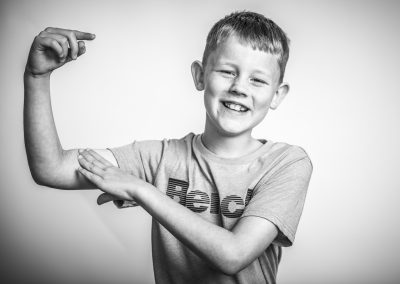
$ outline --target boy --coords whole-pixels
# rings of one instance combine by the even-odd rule
[[[192,65],[192,73],[196,89],[204,92],[204,102],[207,113],[204,134],[196,135],[191,133],[180,139],[135,142],[122,147],[100,150],[63,150],[59,141],[51,112],[49,82],[51,71],[85,53],[84,40],[95,39],[92,34],[49,27],[34,39],[26,67],[24,123],[27,154],[32,176],[38,184],[67,189],[100,188],[104,193],[97,198],[99,204],[114,200],[118,206],[140,205],[153,217],[152,232],[152,245],[155,279],[157,283],[275,283],[283,246],[292,245],[302,210],[312,170],[310,159],[301,147],[252,138],[252,129],[262,121],[269,109],[276,109],[288,92],[289,86],[282,81],[289,52],[287,35],[274,23],[260,14],[249,12],[237,12],[225,17],[214,25],[208,36],[202,62],[196,60]]]

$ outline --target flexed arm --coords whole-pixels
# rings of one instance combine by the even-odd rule
[[[52,112],[50,93],[50,76],[54,70],[75,59],[85,53],[85,40],[93,40],[96,35],[89,33],[56,28],[47,28],[35,37],[31,47],[24,75],[24,130],[25,144],[29,166],[34,180],[39,184],[57,188],[93,188],[94,186],[78,175],[76,171],[78,167],[77,156],[77,150],[63,150],[56,129]],[[115,157],[107,150],[99,150],[100,154],[115,163]]]

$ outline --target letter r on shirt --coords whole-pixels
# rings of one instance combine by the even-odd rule
[[[189,183],[185,181],[180,180],[171,178],[169,178],[168,182],[167,193],[166,191],[167,196],[181,204],[181,205],[186,206],[186,195],[189,185]]]

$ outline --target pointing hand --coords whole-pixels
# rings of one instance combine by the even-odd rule
[[[35,37],[30,50],[25,72],[29,72],[31,75],[38,76],[49,75],[54,70],[68,62],[76,59],[86,51],[84,40],[93,40],[96,36],[93,34],[74,30],[70,30],[58,28],[47,28]]]

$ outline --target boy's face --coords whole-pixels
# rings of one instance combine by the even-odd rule
[[[212,130],[223,135],[234,136],[245,134],[251,135],[252,129],[261,122],[268,112],[269,108],[275,109],[279,104],[286,94],[288,90],[288,84],[279,84],[280,72],[276,57],[266,52],[254,49],[249,45],[243,44],[234,36],[230,36],[227,40],[218,46],[216,50],[212,52],[208,58],[207,64],[204,69],[199,62],[194,62],[192,66],[192,71],[197,90],[204,90],[204,101],[207,113],[206,124],[206,130]],[[207,129],[211,127],[215,129]]]

